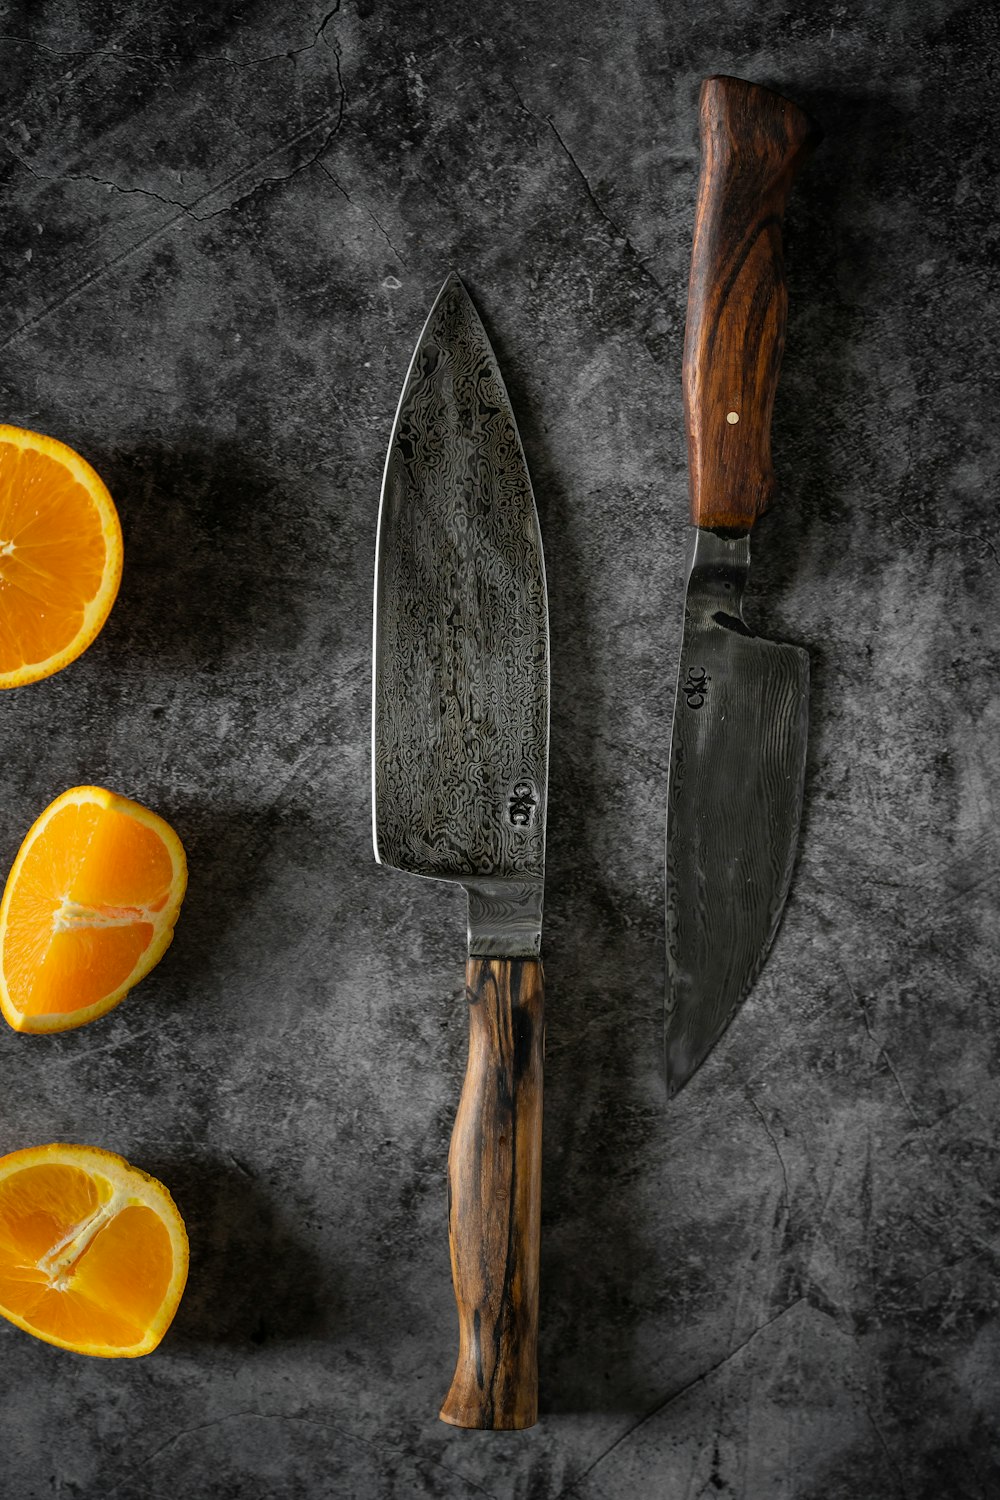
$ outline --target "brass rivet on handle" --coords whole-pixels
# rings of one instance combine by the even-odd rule
[[[731,425],[737,424],[740,420],[738,412],[734,411],[729,411],[725,420]]]

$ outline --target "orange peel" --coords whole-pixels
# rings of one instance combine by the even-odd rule
[[[117,594],[122,573],[123,551],[121,526],[112,498],[98,474],[80,455],[59,440],[14,426],[0,424],[0,688],[18,687],[51,675],[73,662],[92,642],[104,624]]]
[[[148,1354],[158,1345],[176,1313],[187,1278],[189,1254],[185,1225],[175,1202],[162,1183],[115,1154],[92,1146],[56,1143],[19,1150],[0,1158],[0,1315],[41,1340],[78,1353],[105,1358],[132,1358]]]
[[[14,1030],[36,1033],[56,1032],[78,1027],[107,1013],[156,965],[171,942],[187,883],[186,857],[179,837],[163,818],[139,804],[100,787],[84,786],[67,790],[47,807],[26,835],[11,869],[0,905],[0,1010]]]

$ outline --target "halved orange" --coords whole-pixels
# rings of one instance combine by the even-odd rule
[[[69,447],[55,439],[12,426],[0,425],[0,687],[15,687],[47,677],[69,664],[91,644],[106,620],[119,588],[123,555],[121,526],[109,492],[93,468]]]
[[[67,790],[43,812],[27,834],[14,862],[0,904],[0,1010],[13,1028],[26,1032],[55,1032],[77,1027],[106,1013],[159,961],[170,942],[186,888],[186,857],[179,837],[165,820],[141,805],[99,787],[85,786]]]
[[[17,1151],[0,1158],[0,1313],[18,1327],[53,1345],[99,1357],[136,1357],[153,1351],[169,1327],[180,1301],[188,1271],[188,1243],[183,1219],[165,1186],[118,1155],[89,1145],[50,1144]]]

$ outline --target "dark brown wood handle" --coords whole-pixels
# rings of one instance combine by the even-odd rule
[[[439,1416],[457,1427],[519,1430],[537,1421],[537,1350],[544,1026],[543,975],[536,959],[469,959],[466,976],[470,1023],[469,1059],[449,1153],[449,1232],[453,1278],[459,1318],[459,1353],[455,1375]]]
[[[700,527],[747,531],[769,505],[774,487],[770,438],[772,413],[784,343],[787,297],[783,266],[781,225],[787,198],[796,171],[821,134],[815,125],[797,105],[760,86],[733,77],[712,77],[703,82],[700,100],[701,170],[691,265],[683,371],[693,521]]]

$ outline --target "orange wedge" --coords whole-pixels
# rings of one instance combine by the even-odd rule
[[[24,1032],[53,1032],[77,1027],[106,1013],[156,965],[170,943],[186,887],[186,858],[179,837],[161,817],[136,803],[96,786],[83,786],[67,790],[43,812],[28,833],[13,864],[0,905],[0,1008],[11,1027]]]
[[[0,687],[15,687],[47,677],[69,664],[91,644],[103,625],[114,602],[121,577],[123,549],[119,519],[105,484],[83,458],[55,439],[12,426],[0,425]]]
[[[134,1357],[150,1353],[159,1343],[174,1317],[188,1274],[188,1243],[184,1223],[171,1195],[162,1184],[121,1157],[92,1146],[53,1144],[20,1150],[0,1158],[0,1315],[40,1339],[68,1350],[99,1357]]]

